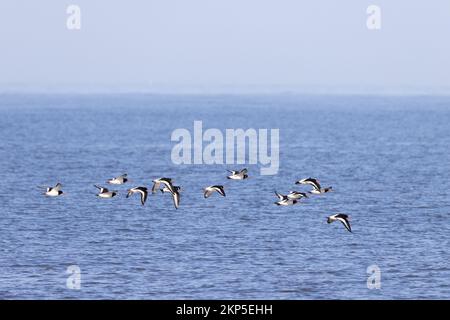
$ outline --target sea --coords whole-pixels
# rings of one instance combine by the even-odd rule
[[[0,299],[450,299],[450,96],[415,95],[251,94],[33,94],[0,94]],[[271,175],[261,175],[261,163],[174,164],[172,152],[176,142],[171,140],[174,130],[185,129],[193,134],[195,121],[202,121],[203,131],[213,127],[225,135],[226,129],[279,129],[279,171]],[[127,189],[137,186],[152,187],[152,179],[168,176],[182,188],[180,207],[175,210],[170,194],[149,194],[146,204],[141,206],[138,194],[126,199]],[[333,186],[333,192],[309,197],[292,206],[277,206],[274,191],[285,194],[293,190],[308,192],[311,186],[294,184],[298,179],[316,177],[324,187]],[[99,199],[94,184],[108,187],[106,180],[127,172],[130,182],[109,188],[119,192],[113,199]],[[353,233],[348,232],[340,222],[327,223],[327,217],[337,213],[348,214]],[[210,185],[224,185],[226,198],[216,194],[205,200],[203,188]],[[237,170],[248,168],[249,178],[243,181],[226,179],[229,170]],[[44,196],[45,187],[62,183],[64,195],[53,198]]]

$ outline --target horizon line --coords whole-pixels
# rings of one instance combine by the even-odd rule
[[[87,85],[65,85],[61,86],[43,85],[39,86],[23,85],[16,84],[12,85],[0,85],[0,94],[36,94],[49,95],[53,94],[58,95],[64,94],[83,95],[93,94],[106,95],[122,94],[163,95],[379,95],[408,96],[427,95],[446,96],[450,95],[450,87],[402,86],[327,86],[312,85],[306,86],[296,85],[223,85],[213,86],[193,85],[189,86],[179,85],[137,85],[133,86],[127,85],[99,85],[95,87]]]

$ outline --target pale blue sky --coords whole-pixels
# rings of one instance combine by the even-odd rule
[[[322,88],[340,91],[405,91],[450,92],[450,0],[417,1],[393,0],[325,0],[311,1],[289,0],[135,0],[122,1],[102,0],[27,0],[1,0],[0,5],[0,90],[66,90],[177,91],[190,90],[203,92],[236,90],[277,91],[314,91]],[[66,9],[69,4],[78,4],[82,11],[82,27],[80,31],[69,31],[66,27]],[[366,26],[366,9],[371,4],[379,5],[382,10],[382,30],[370,32]]]

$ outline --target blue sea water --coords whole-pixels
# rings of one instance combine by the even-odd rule
[[[380,299],[450,299],[450,151],[450,97],[412,96],[407,97],[393,96],[209,95],[0,95],[0,299]],[[280,170],[276,176],[260,176],[258,166],[248,165],[251,178],[244,181],[228,181],[226,169],[240,168],[244,165],[174,165],[171,160],[171,133],[178,128],[193,130],[194,120],[202,120],[204,128],[280,128]],[[163,176],[172,177],[183,189],[180,209],[174,210],[170,195],[150,195],[144,207],[137,198],[125,199],[126,187],[141,185],[151,186],[151,180]],[[324,186],[333,186],[335,192],[311,197],[298,206],[276,207],[273,191],[308,190],[294,185],[295,180],[311,176],[319,178]],[[126,172],[132,181],[124,186],[117,186],[120,195],[113,199],[97,199],[94,185]],[[348,233],[339,222],[327,225],[326,216],[342,211],[350,216],[354,233]],[[77,265],[81,270],[81,289],[76,291],[67,287],[67,267]],[[61,182],[67,195],[56,198],[45,198],[37,185],[51,185]],[[367,289],[367,267],[377,265],[381,272],[381,289]],[[228,196],[203,199],[202,188],[212,184],[224,184]]]

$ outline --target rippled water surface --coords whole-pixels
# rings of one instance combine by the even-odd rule
[[[243,96],[59,95],[1,95],[0,100],[0,209],[0,297],[6,299],[20,298],[92,299],[238,299],[373,299],[450,298],[450,267],[449,256],[450,234],[450,97],[289,96]],[[174,165],[171,160],[171,134],[174,129],[186,128],[192,132],[194,120],[202,120],[204,128],[280,128],[280,170],[276,176],[260,176],[258,165],[247,165],[252,178],[245,181],[228,181],[226,169],[239,168],[243,165]],[[181,207],[175,211],[169,195],[151,195],[143,208],[137,198],[125,199],[127,186],[151,185],[151,179],[168,175],[183,187]],[[336,192],[310,198],[294,207],[276,207],[273,191],[287,192],[296,188],[293,181],[310,176],[318,177],[324,186],[332,185]],[[125,172],[129,174],[131,184],[117,187],[120,195],[113,199],[98,199],[93,184],[104,184],[105,180]],[[66,270],[72,264],[81,268],[81,290],[68,290]],[[354,234],[347,232],[340,223],[326,224],[326,216],[338,212],[350,214]],[[381,269],[381,290],[367,289],[367,266],[376,265]],[[37,185],[49,185],[61,182],[67,195],[57,198],[45,198]],[[224,184],[228,196],[203,199],[201,188],[213,184]]]

